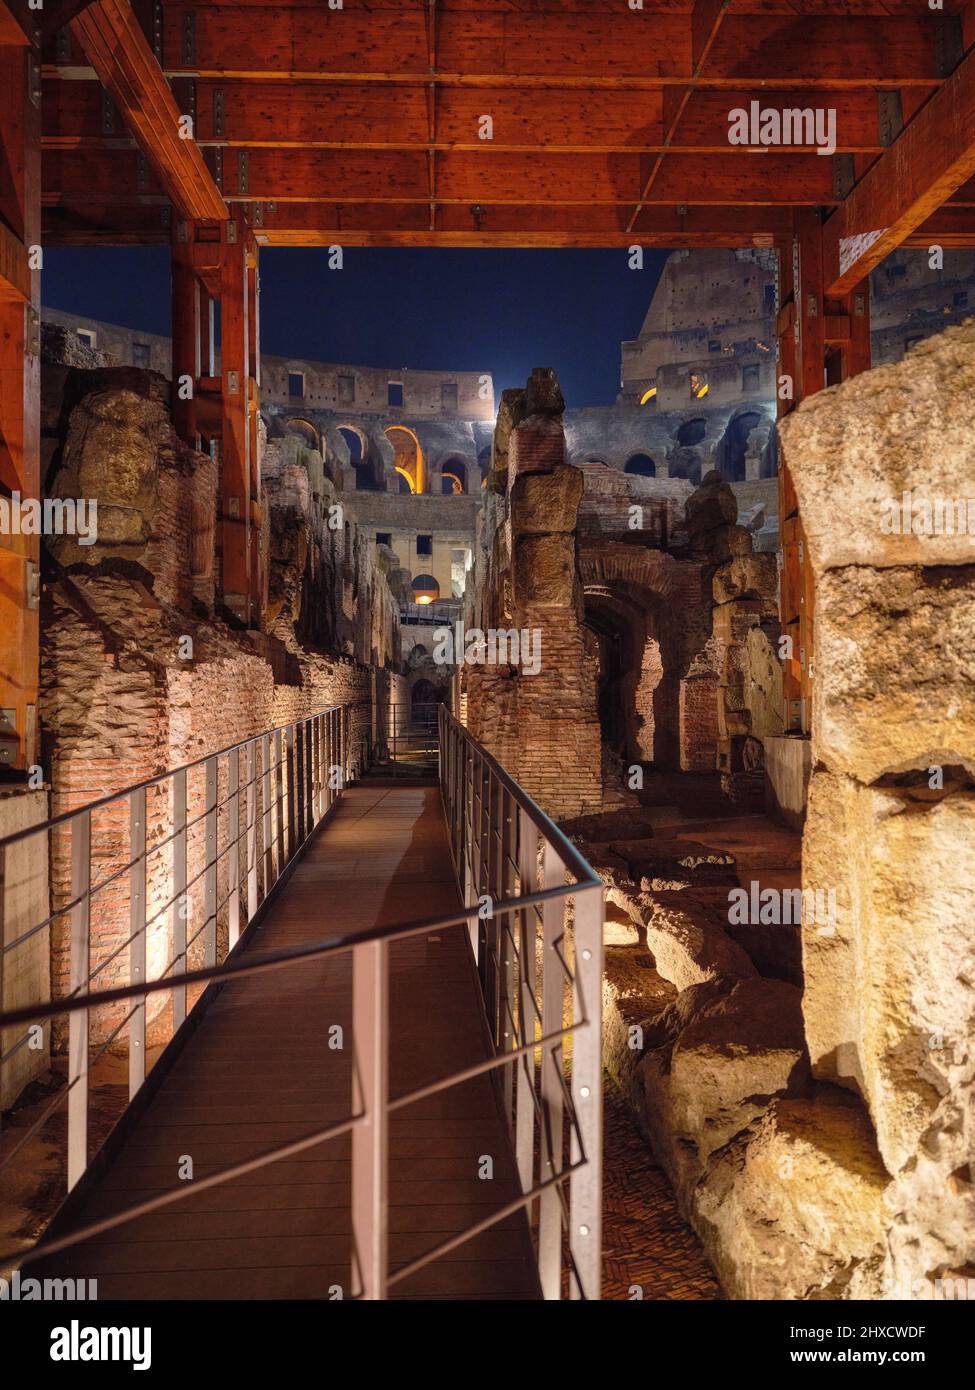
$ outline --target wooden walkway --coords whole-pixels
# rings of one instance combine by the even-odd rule
[[[351,1111],[351,953],[227,984],[210,1006],[149,1105],[72,1220],[84,1224],[178,1185],[188,1157],[197,1178],[346,1117]],[[27,1268],[25,1274],[98,1279],[98,1299],[257,1299],[350,1297],[350,1138],[346,1136],[181,1200]],[[367,783],[348,790],[328,825],[319,832],[246,951],[254,954],[378,924],[392,924],[448,912],[458,903],[438,791],[432,786],[393,787]],[[393,1271],[510,1200],[518,1191],[510,1145],[493,1082],[481,1076],[398,1111],[391,1119],[389,1257]],[[489,1048],[465,927],[392,944],[390,954],[390,1090],[393,1097],[487,1057]],[[395,1286],[391,1296],[419,1299],[530,1299],[539,1297],[526,1219],[509,1218]],[[344,1029],[344,1050],[329,1047],[335,1024]],[[479,1177],[484,1155],[493,1158],[493,1180]]]

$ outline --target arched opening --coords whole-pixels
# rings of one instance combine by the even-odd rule
[[[301,438],[308,448],[316,451],[321,452],[321,436],[315,425],[309,420],[299,417],[287,417],[285,425],[285,433],[295,435]]]
[[[705,439],[707,431],[707,424],[705,418],[694,418],[681,424],[678,429],[676,439],[678,446],[690,447],[700,444]]]
[[[597,701],[603,747],[612,759],[624,765],[651,764],[659,769],[677,767],[679,683],[671,653],[674,640],[664,607],[656,595],[627,584],[587,587],[585,598],[585,624],[596,637],[598,648]]]
[[[443,465],[441,470],[443,495],[460,495],[467,492],[467,468],[465,462],[459,458],[454,457],[447,460]]]
[[[762,415],[754,410],[738,414],[729,424],[719,444],[716,454],[717,469],[726,481],[743,481],[746,476],[746,458],[749,434],[762,424]]]
[[[385,433],[393,447],[395,455],[394,465],[397,473],[403,478],[407,479],[410,485],[407,489],[401,485],[400,490],[421,494],[426,491],[424,455],[417,435],[408,427],[400,425],[393,425],[386,428]]]
[[[439,584],[435,577],[429,574],[420,574],[412,580],[412,590],[414,602],[421,605],[428,605],[440,598],[440,589]]]
[[[437,706],[444,701],[444,690],[425,678],[420,678],[415,682],[410,693],[410,721],[413,731],[425,731],[432,735],[435,731],[438,717]]]
[[[348,447],[350,460],[353,465],[358,465],[364,462],[367,450],[364,436],[354,427],[344,425],[338,427],[338,432]]]
[[[400,494],[410,494],[415,492],[413,477],[397,465],[396,470],[398,477],[398,486]]]
[[[656,465],[654,461],[649,455],[642,453],[637,453],[628,460],[625,466],[624,472],[635,476],[656,477]]]

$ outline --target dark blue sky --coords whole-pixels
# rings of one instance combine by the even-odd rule
[[[630,270],[626,250],[345,249],[343,270],[329,272],[327,250],[317,249],[266,249],[261,252],[261,328],[263,349],[272,354],[386,367],[492,371],[498,395],[505,386],[522,386],[533,365],[555,367],[569,406],[612,404],[619,387],[619,342],[636,337],[668,253],[646,251],[643,271]],[[139,248],[53,248],[46,250],[42,292],[47,306],[161,333],[170,332],[169,252],[165,247]]]

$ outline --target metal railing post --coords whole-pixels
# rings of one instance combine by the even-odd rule
[[[257,815],[257,751],[256,740],[251,740],[246,744],[245,765],[246,786],[245,805],[246,834],[245,843],[247,895],[247,922],[252,921],[257,911],[258,903]]]
[[[498,919],[498,939],[501,964],[499,1019],[500,1034],[499,1049],[506,1052],[516,1046],[515,1023],[517,1004],[515,989],[515,951],[513,939],[517,930],[513,912],[503,911]],[[514,860],[516,831],[514,802],[505,788],[499,785],[500,815],[500,833],[498,881],[499,897],[503,901],[515,896],[515,875]],[[513,1067],[506,1065],[501,1075],[506,1117],[511,1124],[514,1083]]]
[[[262,847],[263,855],[262,898],[267,898],[273,879],[273,841],[272,818],[272,783],[270,763],[271,753],[271,740],[269,734],[264,734],[260,741],[261,779]]]
[[[542,1047],[540,1070],[540,1097],[542,1108],[541,1181],[545,1181],[561,1171],[563,1164],[563,1094],[558,1071],[565,1063],[560,1041]],[[542,904],[543,937],[541,1029],[543,1035],[559,1032],[564,1025],[563,1015],[565,976],[557,953],[564,950],[564,899],[551,899]],[[543,1297],[556,1300],[561,1298],[562,1228],[560,1196],[557,1187],[551,1186],[542,1193],[540,1201],[538,1258]],[[543,888],[561,887],[565,878],[564,866],[548,839],[543,842]]]
[[[295,852],[297,845],[295,791],[295,728],[293,723],[288,725],[285,734],[286,763],[285,770],[285,782],[287,790],[287,823],[288,827],[287,844],[287,854],[282,866],[291,860]]]
[[[295,827],[292,838],[291,857],[296,853],[297,849],[306,837],[306,786],[304,729],[302,724],[292,724],[291,729],[291,737],[294,754],[293,782],[295,789],[296,808],[294,821]]]
[[[189,904],[187,893],[187,775],[184,767],[173,774],[173,872],[172,945],[173,975],[185,974],[187,967],[187,923]],[[185,984],[175,984],[172,991],[173,1029],[178,1029],[185,1020],[187,993]]]
[[[217,808],[218,780],[217,757],[207,758],[205,765],[204,851],[205,856],[204,883],[204,910],[205,914],[204,943],[205,966],[211,967],[216,964],[217,952],[218,814]]]
[[[317,823],[315,811],[314,741],[314,731],[312,719],[306,719],[302,726],[305,756],[306,792],[305,802],[306,822],[305,839],[309,836]]]
[[[277,728],[274,732],[274,768],[275,790],[273,802],[274,816],[274,829],[275,852],[274,875],[275,881],[280,878],[285,862],[285,840],[284,823],[286,790],[285,785],[286,764],[283,759],[283,750],[282,731]]]
[[[227,813],[228,847],[227,855],[228,875],[228,948],[232,950],[240,936],[240,879],[239,846],[240,831],[239,818],[239,750],[235,748],[228,753]]]
[[[570,1180],[570,1247],[575,1273],[570,1280],[570,1298],[599,1300],[601,1292],[602,1145],[602,1036],[601,1032],[603,953],[604,892],[601,885],[575,894],[574,923],[574,951],[575,955],[573,1017],[578,1024],[584,1017],[588,1024],[573,1035],[572,1096],[579,1130],[572,1133],[571,1158],[574,1164],[585,1157],[584,1165],[575,1169]]]
[[[146,978],[147,945],[146,938],[146,788],[141,786],[129,794],[129,838],[131,866],[129,871],[130,925],[129,960],[130,984],[144,983]],[[129,1094],[130,1100],[144,1083],[146,1072],[146,1000],[144,996],[134,1001],[128,1028],[129,1042]]]
[[[356,1109],[363,1117],[354,1128],[352,1138],[352,1227],[361,1287],[361,1296],[372,1301],[386,1297],[387,1268],[388,1160],[388,944],[384,939],[355,945],[353,955],[353,1033],[357,1098]]]
[[[82,992],[87,988],[90,972],[91,817],[89,811],[82,811],[72,823],[71,840],[70,981],[71,994]],[[87,1168],[89,1010],[85,1008],[69,1015],[68,1120],[67,1188],[70,1192]]]
[[[517,1063],[515,1146],[520,1181],[523,1192],[527,1192],[532,1186],[534,1167],[534,1133],[535,1119],[534,1086],[535,1059],[533,1051],[524,1055]],[[535,997],[536,953],[536,912],[533,906],[521,908],[519,915],[519,1046],[525,1047],[534,1041],[536,1034]],[[526,810],[518,809],[518,856],[520,895],[525,896],[536,891],[537,869],[537,831]]]

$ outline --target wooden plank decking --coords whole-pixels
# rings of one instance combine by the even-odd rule
[[[186,1155],[197,1178],[339,1120],[351,1111],[351,953],[229,983],[210,1006],[148,1107],[76,1215],[80,1225],[175,1186]],[[44,1274],[97,1278],[99,1299],[326,1298],[350,1294],[350,1139],[347,1135],[175,1203],[44,1261]],[[257,953],[363,928],[447,913],[458,903],[438,791],[432,786],[393,787],[365,784],[348,790],[328,825],[316,837],[246,951]],[[513,1198],[518,1188],[507,1134],[491,1080],[482,1076],[396,1112],[391,1120],[389,1256],[393,1271]],[[390,1093],[394,1097],[489,1055],[475,972],[463,927],[391,944],[390,956]],[[393,1288],[395,1298],[539,1298],[525,1217],[509,1218]],[[494,1179],[478,1176],[484,1155],[494,1159]],[[344,1029],[344,1048],[330,1047],[334,1024]],[[40,1261],[25,1272],[42,1273]]]

